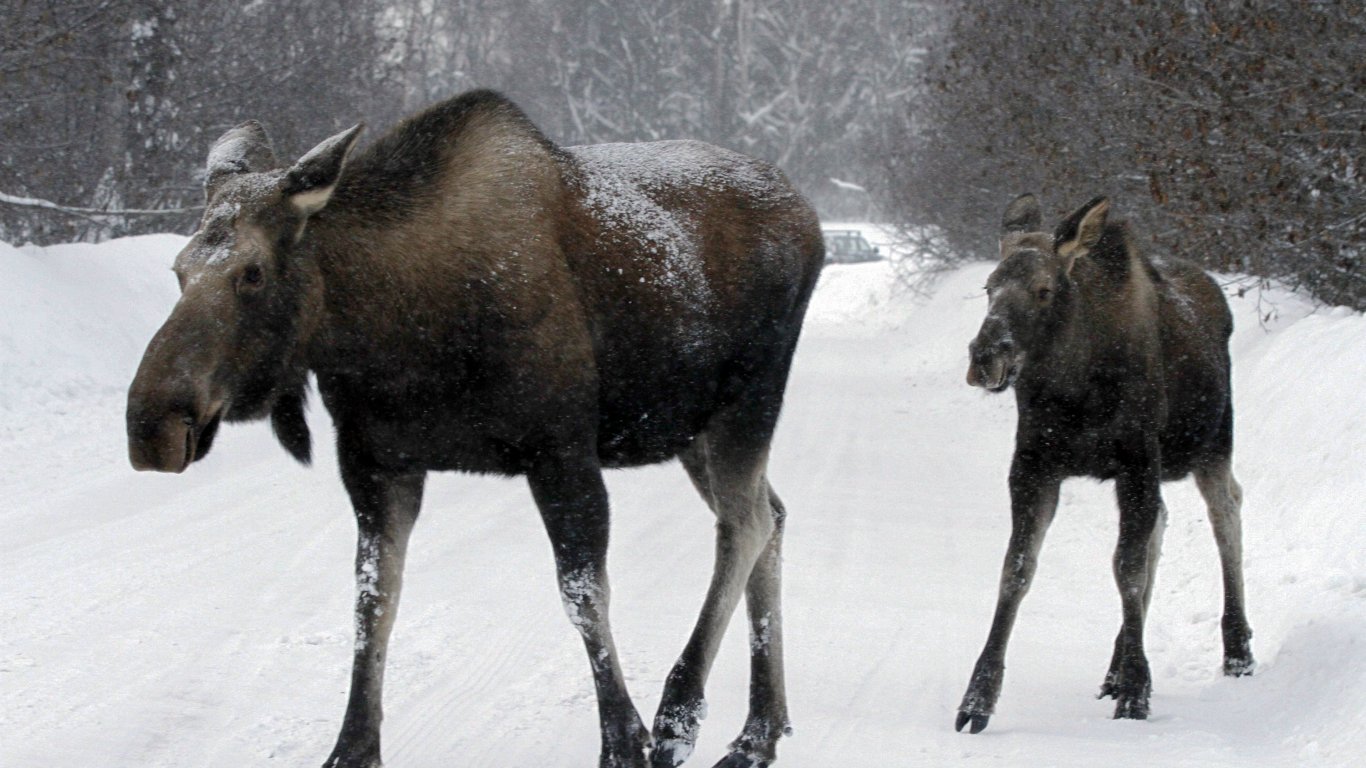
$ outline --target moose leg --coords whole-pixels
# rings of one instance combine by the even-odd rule
[[[388,643],[398,607],[407,542],[419,510],[426,473],[391,475],[365,472],[343,461],[342,476],[354,506],[358,525],[356,568],[355,642],[350,697],[337,743],[323,768],[375,768],[381,765],[380,728],[382,717],[382,685]]]
[[[1161,509],[1159,474],[1153,461],[1153,466],[1145,466],[1120,475],[1115,482],[1120,510],[1119,538],[1114,560],[1114,573],[1121,597],[1123,621],[1116,647],[1116,662],[1111,669],[1114,677],[1111,694],[1116,699],[1115,719],[1147,719],[1151,689],[1151,676],[1143,645],[1143,634],[1146,615],[1145,595],[1148,591],[1150,548]]]
[[[749,713],[740,736],[731,743],[729,753],[715,768],[763,768],[776,760],[776,745],[779,737],[792,733],[787,710],[782,652],[781,583],[781,546],[786,514],[785,507],[769,484],[768,493],[776,528],[757,561],[746,585],[745,599],[750,627],[751,667]],[[716,508],[704,455],[697,449],[682,455],[682,462],[702,497],[715,513]]]
[[[1222,565],[1225,599],[1222,627],[1224,647],[1223,673],[1231,677],[1252,674],[1255,664],[1250,648],[1251,631],[1245,613],[1241,534],[1241,514],[1242,490],[1231,471],[1230,461],[1226,458],[1211,468],[1196,470],[1195,475],[1197,485],[1207,504]]]
[[[754,438],[731,424],[715,424],[697,440],[702,444],[691,449],[703,452],[706,478],[717,519],[716,556],[712,580],[694,631],[668,677],[654,723],[655,748],[652,753],[652,768],[672,768],[684,762],[692,752],[705,711],[704,685],[728,623],[738,603],[742,589],[748,584],[765,593],[751,611],[776,608],[776,546],[773,552],[774,573],[751,582],[756,562],[775,539],[779,509],[772,503],[764,471],[768,452],[766,440],[756,447]],[[774,684],[770,667],[764,663],[765,686]],[[772,712],[762,714],[765,729],[771,727]],[[690,472],[696,474],[699,466],[694,458]],[[772,664],[780,664],[780,657],[770,657]],[[765,708],[774,704],[766,700]]]
[[[776,758],[776,745],[780,736],[791,735],[792,727],[788,716],[784,674],[781,599],[781,551],[787,510],[769,485],[768,492],[775,523],[775,529],[754,567],[746,587],[746,607],[750,626],[751,672],[749,711],[742,733],[730,746],[730,753],[715,768],[767,768]]]
[[[1160,557],[1162,542],[1168,519],[1168,512],[1164,503],[1160,503],[1158,517],[1150,540],[1148,552],[1146,582],[1143,592],[1143,604],[1145,615],[1150,606],[1155,584],[1157,568]],[[1111,661],[1098,698],[1114,697],[1119,673],[1119,668],[1124,642],[1124,632],[1122,626],[1116,637]]]
[[[1001,575],[997,606],[987,640],[978,660],[956,717],[955,728],[958,732],[970,724],[970,733],[980,733],[987,725],[1001,691],[1006,647],[1021,603],[1031,584],[1037,565],[1038,554],[1057,507],[1061,479],[1041,475],[1028,467],[1017,454],[1012,466],[1010,481],[1012,513],[1012,531]]]
[[[560,592],[565,611],[585,643],[596,688],[602,743],[599,768],[645,768],[645,752],[651,738],[628,694],[609,622],[610,588],[605,565],[609,533],[609,509],[607,492],[596,459],[564,458],[543,463],[528,473],[529,484],[545,524],[555,557]]]

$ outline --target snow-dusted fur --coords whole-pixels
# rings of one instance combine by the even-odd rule
[[[302,399],[311,372],[336,428],[341,474],[358,519],[356,640],[350,704],[328,768],[378,765],[383,665],[398,600],[407,540],[419,511],[427,473],[436,469],[525,476],[551,536],[564,604],[588,651],[600,707],[603,768],[643,768],[651,738],[629,697],[608,619],[608,507],[602,468],[655,463],[679,457],[718,518],[716,572],[695,631],[669,678],[654,726],[651,766],[676,766],[691,752],[703,706],[703,686],[723,633],[742,593],[747,594],[755,635],[751,715],[724,765],[768,765],[786,725],[777,583],[784,510],[767,481],[766,462],[803,316],[824,256],[816,216],[778,169],[695,141],[558,149],[500,95],[480,90],[435,105],[353,155],[358,127],[327,140],[286,170],[277,169],[263,129],[251,122],[227,134],[211,151],[207,209],[200,228],[175,262],[184,295],[150,345],[128,394],[129,450],[136,468],[180,472],[207,453],[219,421],[270,417],[282,444],[303,461],[312,455]]]

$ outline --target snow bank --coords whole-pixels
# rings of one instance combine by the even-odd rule
[[[116,240],[99,245],[77,244],[42,248],[34,246],[15,248],[0,242],[0,393],[0,418],[16,423],[24,415],[91,395],[125,392],[139,356],[177,296],[176,282],[169,269],[172,258],[187,239],[176,235],[153,235]]]

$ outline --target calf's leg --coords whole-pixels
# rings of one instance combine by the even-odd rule
[[[1143,638],[1146,609],[1145,597],[1150,587],[1149,570],[1150,548],[1162,507],[1159,476],[1155,461],[1117,476],[1116,488],[1120,511],[1119,538],[1114,558],[1114,573],[1121,597],[1123,622],[1116,644],[1115,662],[1112,666],[1113,683],[1111,694],[1116,700],[1114,718],[1119,719],[1147,719],[1151,689],[1151,676],[1143,645]]]
[[[544,461],[528,473],[529,484],[544,521],[553,548],[561,597],[568,617],[581,636],[588,654],[596,689],[602,741],[599,768],[644,768],[650,736],[628,694],[609,622],[610,588],[606,568],[609,522],[608,495],[596,459],[567,456]]]
[[[1223,672],[1229,676],[1250,675],[1256,666],[1250,647],[1251,630],[1245,614],[1241,532],[1241,514],[1242,490],[1231,471],[1230,461],[1226,458],[1214,466],[1197,470],[1195,476],[1198,488],[1206,502],[1221,561],[1225,597],[1222,624],[1224,651]]]
[[[1143,604],[1145,615],[1150,606],[1155,584],[1156,573],[1161,551],[1162,542],[1168,519],[1168,511],[1164,503],[1160,503],[1158,517],[1149,543],[1146,580],[1143,592]],[[1097,698],[1115,697],[1115,683],[1120,675],[1118,671],[1121,659],[1121,650],[1124,644],[1124,632],[1122,626],[1115,639],[1114,650],[1108,671]]]
[[[398,607],[407,542],[419,511],[426,473],[395,475],[364,470],[343,459],[342,476],[354,506],[358,525],[354,657],[349,701],[336,745],[323,767],[328,768],[376,768],[381,765],[380,728],[382,717],[382,686],[388,643]]]
[[[654,723],[655,747],[651,756],[653,768],[673,768],[686,760],[693,750],[705,711],[704,686],[725,630],[739,600],[742,588],[752,585],[758,604],[750,607],[761,612],[757,619],[770,642],[765,658],[755,662],[761,673],[760,686],[777,687],[772,696],[761,692],[761,713],[751,722],[764,733],[751,740],[737,739],[738,750],[772,751],[773,744],[786,719],[774,697],[781,695],[781,673],[775,678],[774,669],[782,663],[771,644],[777,605],[776,590],[778,511],[770,497],[766,478],[767,440],[757,440],[737,423],[715,420],[691,450],[702,454],[689,459],[691,474],[705,473],[705,480],[697,485],[708,488],[717,517],[716,555],[713,575],[700,615],[690,639],[668,677]],[[752,578],[757,561],[773,545],[771,565],[755,583]],[[763,765],[764,755],[749,765]],[[782,725],[775,724],[774,717],[782,717]]]
[[[970,733],[980,733],[987,725],[1001,691],[1006,648],[1020,604],[1029,588],[1037,566],[1037,558],[1047,530],[1056,512],[1061,479],[1041,473],[1018,454],[1011,465],[1010,484],[1012,515],[1012,531],[1001,575],[996,611],[986,643],[976,663],[969,685],[960,705],[954,728],[959,731],[970,724]]]

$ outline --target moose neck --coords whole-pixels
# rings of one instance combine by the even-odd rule
[[[557,213],[561,204],[560,172],[550,145],[519,112],[500,101],[477,95],[426,111],[385,135],[350,161],[329,203],[310,220],[300,245],[317,266],[321,287],[321,317],[309,344],[309,364],[316,371],[327,366],[361,368],[409,347],[415,364],[431,356],[412,347],[420,339],[425,350],[441,350],[446,365],[498,329],[499,323],[534,323],[548,292],[545,276],[559,257]]]
[[[412,364],[438,364],[431,354],[437,352],[443,365],[454,365],[470,351],[493,342],[509,326],[529,326],[544,314],[550,281],[546,274],[557,241],[545,215],[514,222],[487,221],[491,216],[451,216],[441,209],[423,207],[377,225],[369,219],[370,210],[341,208],[321,213],[301,243],[318,269],[320,317],[308,344],[308,366],[319,373],[328,368],[371,369],[407,350]]]
[[[315,265],[318,279],[317,320],[307,338],[306,356],[309,368],[319,372],[345,361],[363,363],[365,357],[394,350],[394,340],[417,333],[441,335],[449,344],[471,310],[460,291],[447,291],[438,299],[438,287],[470,283],[473,275],[449,274],[466,266],[457,256],[440,265],[444,274],[435,274],[430,260],[409,259],[408,254],[433,252],[413,241],[420,226],[396,230],[368,227],[360,216],[341,208],[320,214],[300,243],[301,255]]]

